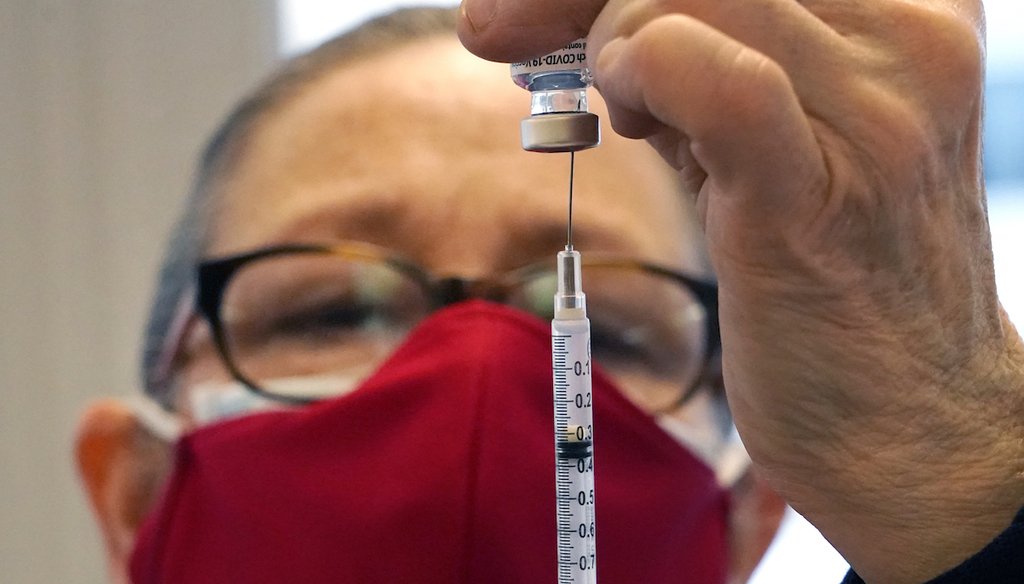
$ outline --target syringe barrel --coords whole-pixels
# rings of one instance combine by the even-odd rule
[[[586,318],[586,298],[582,288],[581,256],[576,250],[567,249],[558,253],[557,258],[557,291],[554,298],[554,318],[560,320],[571,320]]]
[[[554,433],[556,472],[558,584],[596,584],[595,454],[594,401],[590,344],[590,321],[586,318],[561,319],[557,317],[551,321],[554,407]],[[581,308],[567,311],[582,312]]]

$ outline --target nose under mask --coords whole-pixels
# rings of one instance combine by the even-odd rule
[[[142,526],[131,563],[131,578],[135,583],[278,582],[528,583],[554,581],[556,566],[550,339],[546,324],[511,309],[475,300],[440,311],[421,324],[381,369],[352,393],[301,409],[257,413],[203,427],[179,439],[175,468],[161,500]],[[599,370],[594,372],[597,568],[601,583],[724,582],[726,575],[728,498],[711,469],[667,435],[650,416],[636,409]]]

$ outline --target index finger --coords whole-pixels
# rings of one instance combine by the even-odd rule
[[[467,49],[478,56],[492,61],[513,62],[549,53],[574,40],[587,36],[592,24],[608,0],[461,0],[457,29],[460,40]]]

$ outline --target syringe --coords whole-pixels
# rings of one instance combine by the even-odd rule
[[[597,116],[588,111],[587,89],[593,81],[586,57],[586,39],[580,39],[549,55],[510,65],[514,82],[531,91],[531,115],[521,122],[522,147],[527,150],[539,152],[570,152],[569,208],[566,248],[557,255],[558,288],[554,298],[554,318],[552,322],[552,355],[553,363],[556,473],[558,584],[596,584],[596,545],[593,439],[593,406],[590,351],[590,328],[581,281],[581,257],[572,247],[572,204],[575,152],[597,146],[600,141],[600,129]]]
[[[596,539],[593,442],[593,402],[591,376],[590,322],[586,314],[586,299],[581,286],[581,256],[569,243],[557,256],[558,287],[554,299],[554,317],[552,321],[552,340],[556,466],[558,584],[596,584]]]

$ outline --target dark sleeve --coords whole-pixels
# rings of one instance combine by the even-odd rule
[[[955,568],[931,580],[926,584],[1024,584],[1024,508],[1018,514],[1011,525],[987,546]],[[863,580],[851,568],[841,584],[864,584]]]

